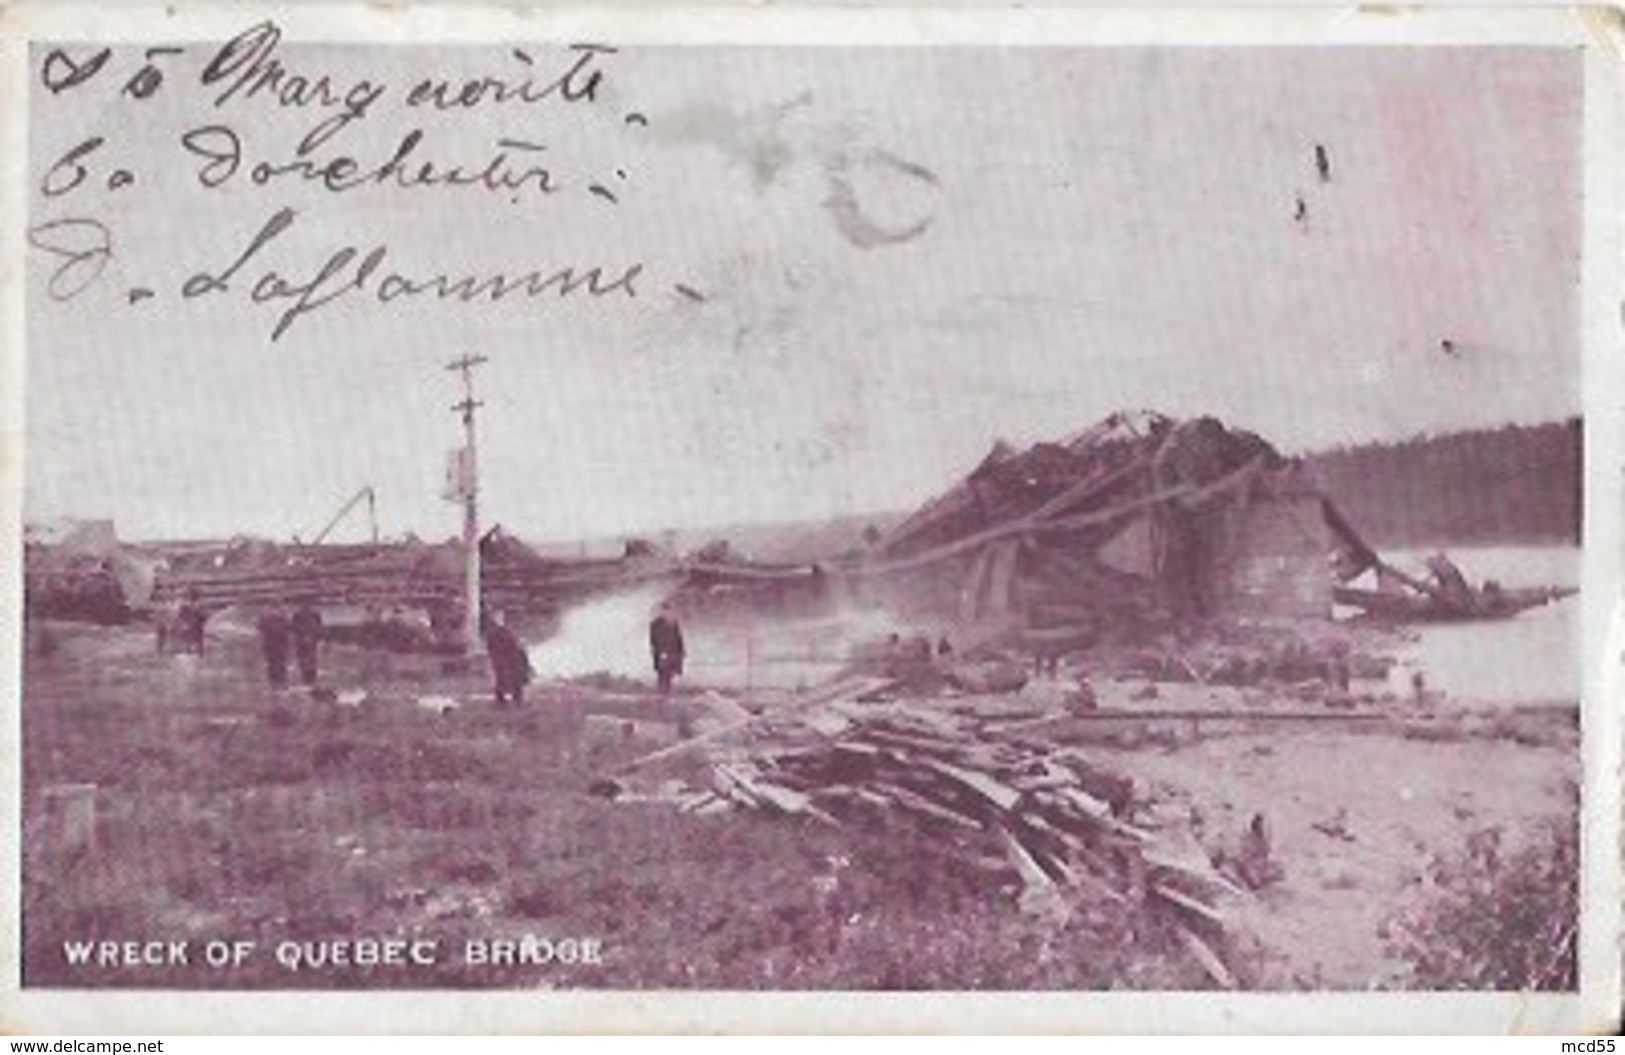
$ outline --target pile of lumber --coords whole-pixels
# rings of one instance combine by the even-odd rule
[[[662,777],[661,762],[687,756],[687,782],[664,781],[662,798],[687,811],[706,813],[740,810],[805,816],[831,825],[877,827],[900,823],[939,837],[974,863],[1019,881],[1026,901],[1078,893],[1136,908],[1148,906],[1165,914],[1181,941],[1221,986],[1234,984],[1215,948],[1223,945],[1222,898],[1243,893],[1217,869],[1177,811],[1147,809],[1130,779],[1110,771],[1078,748],[1045,741],[1033,711],[1016,700],[888,701],[883,679],[861,678],[635,761],[608,794],[627,792],[641,776],[652,786]]]
[[[291,545],[247,540],[213,552],[201,551],[173,558],[158,572],[152,601],[160,606],[190,596],[207,609],[310,598],[324,605],[345,604],[380,607],[406,606],[430,609],[452,602],[459,596],[459,559],[453,547],[408,543],[360,545]]]

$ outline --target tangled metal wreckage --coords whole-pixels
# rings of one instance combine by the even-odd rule
[[[586,599],[652,582],[668,582],[684,608],[728,607],[768,613],[856,602],[970,627],[1022,625],[1035,642],[1098,625],[1135,626],[1149,620],[1240,617],[1326,618],[1338,602],[1384,617],[1406,620],[1500,618],[1561,596],[1550,590],[1474,589],[1441,557],[1423,578],[1408,575],[1378,557],[1302,467],[1257,436],[1207,417],[1178,421],[1153,412],[1117,413],[1071,437],[1016,451],[1001,442],[967,477],[887,531],[868,531],[862,545],[812,561],[770,564],[745,558],[720,541],[684,556],[632,541],[618,558],[550,559],[495,527],[481,539],[483,603],[545,621]],[[295,596],[373,611],[416,611],[436,630],[457,624],[463,560],[459,543],[281,544],[257,540],[120,546],[109,531],[94,532],[95,543],[41,539],[27,545],[28,604],[42,614],[118,621],[186,594],[208,610]],[[1355,585],[1371,572],[1374,589]]]

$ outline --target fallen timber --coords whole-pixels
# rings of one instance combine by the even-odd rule
[[[663,801],[684,812],[739,810],[769,816],[805,816],[823,824],[875,829],[898,824],[952,841],[957,857],[998,874],[1022,899],[1096,896],[1111,903],[1147,909],[1198,944],[1179,939],[1219,985],[1235,984],[1218,951],[1225,947],[1225,899],[1246,895],[1210,861],[1190,830],[1188,817],[1170,819],[1168,810],[1146,811],[1132,781],[1106,768],[1077,746],[1052,743],[1031,735],[1012,735],[968,706],[949,710],[914,701],[863,702],[885,688],[883,679],[850,678],[803,698],[628,762],[591,791],[631,802]]]

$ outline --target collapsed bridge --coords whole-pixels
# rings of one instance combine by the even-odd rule
[[[964,478],[885,531],[872,530],[844,552],[804,554],[797,561],[769,563],[748,558],[720,540],[685,556],[635,541],[615,558],[548,558],[496,527],[480,540],[482,604],[547,623],[583,600],[660,582],[668,585],[680,606],[698,612],[736,607],[755,614],[801,612],[847,602],[886,607],[913,618],[955,626],[1022,627],[1038,639],[1100,624],[1132,626],[1145,621],[1253,617],[1327,618],[1338,600],[1381,612],[1493,616],[1553,598],[1496,595],[1492,603],[1450,582],[1448,592],[1397,571],[1364,542],[1299,460],[1283,456],[1263,438],[1210,417],[1179,420],[1151,411],[1115,413],[1076,434],[1017,450],[1001,442]],[[150,598],[123,604],[132,612],[189,597],[207,610],[298,596],[326,605],[423,613],[437,635],[459,624],[463,546],[408,541],[316,546],[239,539],[225,544],[146,548],[155,567]],[[74,579],[73,565],[49,547],[28,548],[31,609],[63,612],[62,597],[89,596],[106,608],[106,582],[87,594]],[[1378,591],[1352,589],[1347,585],[1368,571],[1379,574]]]

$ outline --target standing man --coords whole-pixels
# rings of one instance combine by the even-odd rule
[[[523,644],[509,625],[503,612],[490,613],[486,628],[486,645],[492,668],[496,704],[499,708],[510,702],[517,706],[523,702],[524,687],[531,679],[533,671]]]
[[[291,633],[290,621],[286,607],[280,599],[271,603],[260,616],[258,623],[262,651],[266,664],[268,682],[276,690],[287,686],[288,656]]]
[[[319,648],[323,630],[322,618],[314,600],[309,594],[302,598],[298,607],[293,613],[290,626],[293,645],[303,684],[308,687],[314,687],[318,679]]]
[[[680,625],[669,604],[662,604],[649,627],[649,640],[654,670],[656,674],[660,696],[664,699],[669,698],[675,678],[682,674],[685,656],[685,646]]]
[[[164,603],[155,609],[154,620],[157,652],[162,655],[178,648],[180,615],[182,608],[182,601],[177,598]]]
[[[171,632],[172,639],[179,641],[178,650],[202,656],[204,652],[206,614],[201,606],[198,589],[193,585],[185,591],[182,601],[175,614],[175,624]]]

